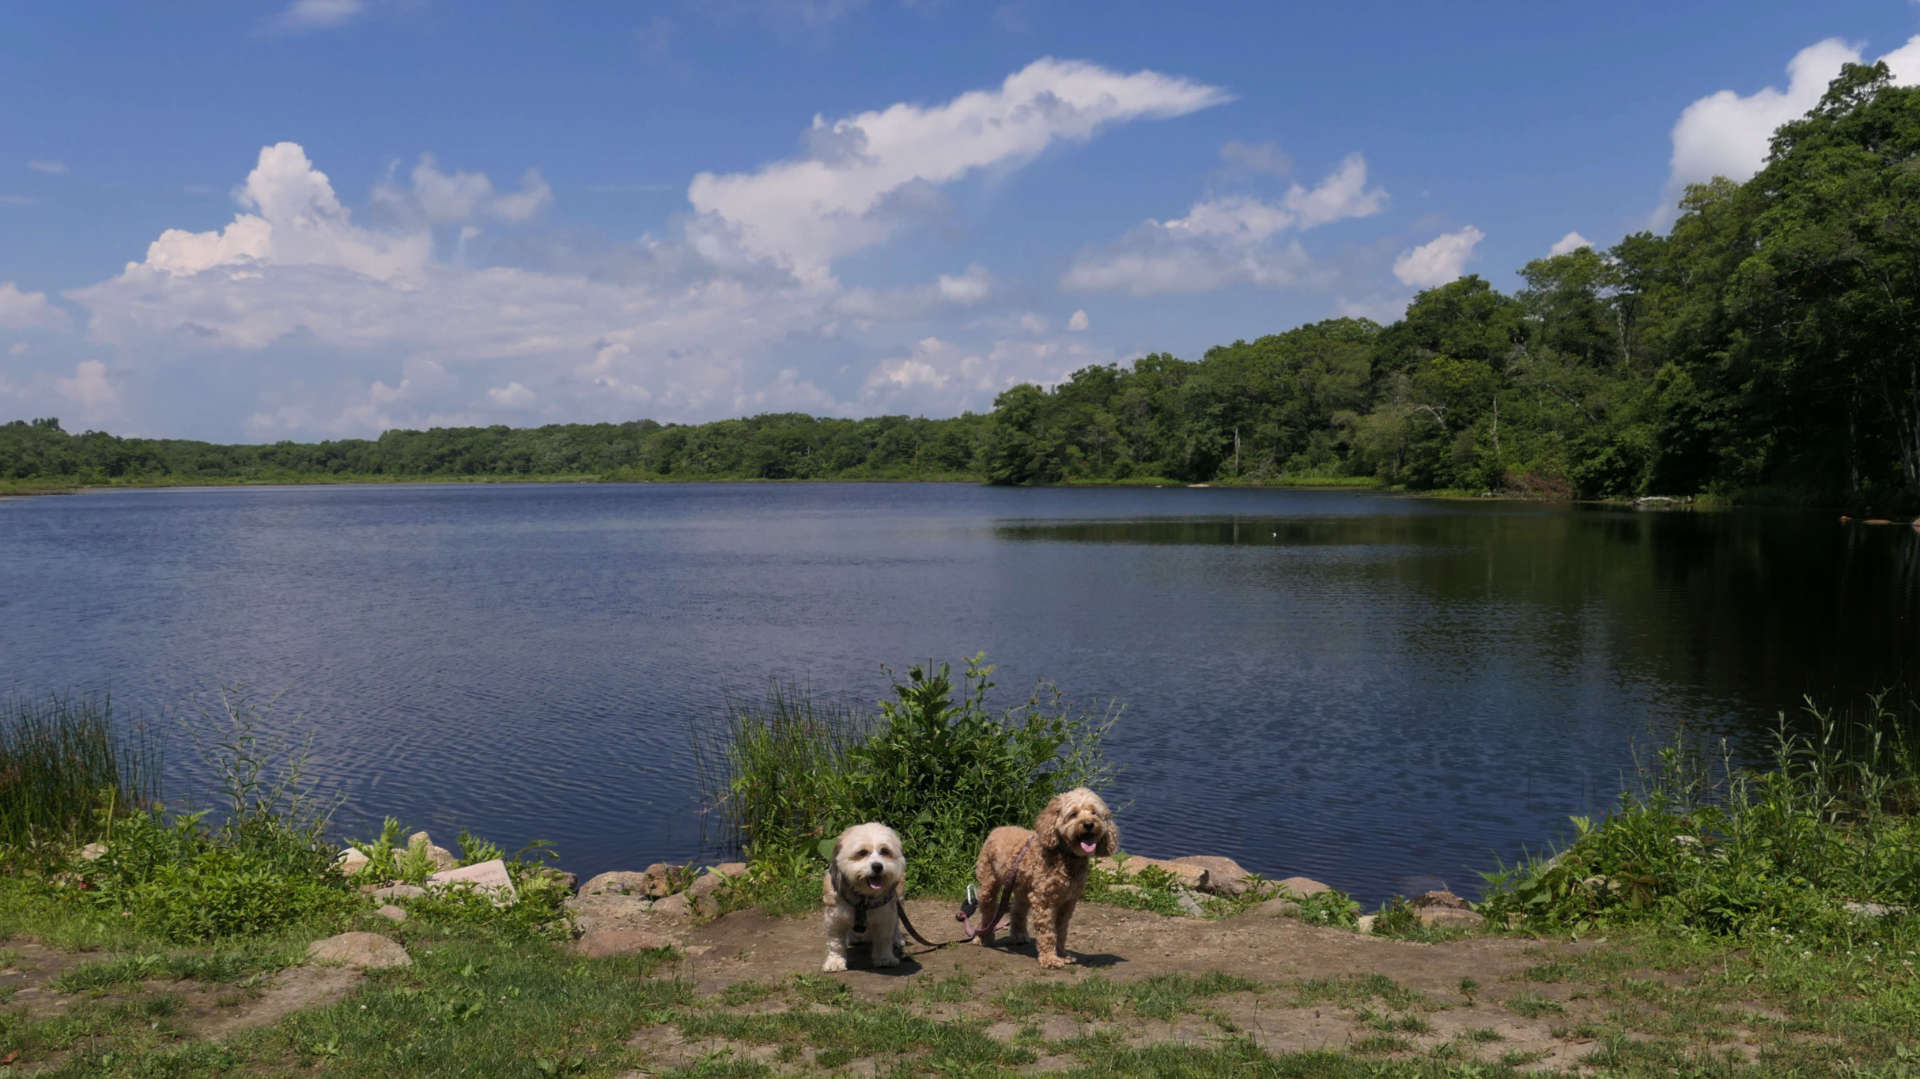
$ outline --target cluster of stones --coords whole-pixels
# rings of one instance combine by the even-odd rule
[[[1333,890],[1328,885],[1310,878],[1296,876],[1274,881],[1256,878],[1231,858],[1212,854],[1166,859],[1137,856],[1096,858],[1094,865],[1119,878],[1131,878],[1150,868],[1159,870],[1176,880],[1176,898],[1185,913],[1196,916],[1204,913],[1197,896],[1203,894],[1239,899],[1251,894],[1263,900],[1247,910],[1249,917],[1301,917],[1304,899]],[[1435,890],[1408,901],[1423,925],[1456,928],[1478,928],[1485,919],[1471,910],[1468,901],[1448,891]],[[1361,916],[1357,929],[1369,933],[1376,915]],[[1137,889],[1133,884],[1114,885],[1115,890]]]
[[[697,872],[685,866],[658,862],[640,871],[621,870],[602,873],[589,879],[564,903],[578,935],[572,946],[578,953],[590,956],[633,954],[681,943],[684,930],[693,918],[719,913],[719,893],[748,871],[745,862],[727,862]]]

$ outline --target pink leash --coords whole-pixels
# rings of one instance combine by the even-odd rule
[[[977,931],[972,927],[970,919],[977,910],[979,905],[974,886],[970,885],[956,920],[961,922],[967,931],[962,940],[973,941],[977,936],[993,932],[1010,907],[1009,900],[1021,861],[1037,836],[1031,836],[1019,851],[1001,882],[998,892],[996,916],[993,924],[981,926]]]

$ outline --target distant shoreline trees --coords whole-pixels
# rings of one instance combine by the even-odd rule
[[[51,418],[0,424],[0,480],[81,483],[581,475],[613,479],[969,479],[1004,484],[1155,480],[1250,483],[1363,476],[1414,489],[1450,488],[1585,497],[1712,493],[1750,500],[1881,506],[1920,505],[1920,88],[1893,87],[1886,65],[1847,65],[1812,112],[1776,131],[1767,165],[1745,184],[1719,179],[1689,188],[1669,234],[1633,233],[1604,253],[1587,248],[1527,263],[1512,296],[1473,275],[1421,292],[1393,325],[1343,317],[1210,349],[1196,362],[1156,352],[1128,365],[1087,366],[1056,386],[1015,385],[999,395],[992,413],[936,419],[885,416],[851,421],[780,413],[689,426],[651,422],[388,431],[377,439],[240,445],[67,433]]]

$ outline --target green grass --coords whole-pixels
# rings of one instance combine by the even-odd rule
[[[1016,1018],[1045,1012],[1068,1013],[1102,1021],[1122,1014],[1165,1020],[1194,1009],[1201,1000],[1226,993],[1257,992],[1263,988],[1260,983],[1217,972],[1197,976],[1180,973],[1154,976],[1132,982],[1116,982],[1097,974],[1073,983],[1029,982],[1004,991],[993,999],[1007,1014]]]
[[[157,760],[144,741],[116,727],[109,697],[50,695],[44,698],[13,697],[0,704],[0,858],[60,858],[109,831],[111,814],[127,812],[151,800],[158,774]]]

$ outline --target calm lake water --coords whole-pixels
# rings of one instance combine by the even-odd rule
[[[1567,815],[1605,811],[1628,778],[1634,751],[1681,725],[1758,754],[1778,710],[1920,680],[1920,535],[1905,527],[1841,528],[1831,514],[1683,513],[1433,501],[1355,493],[1205,489],[1013,490],[951,485],[509,485],[194,489],[116,492],[0,501],[0,691],[111,691],[117,714],[147,717],[165,737],[170,802],[205,798],[204,770],[175,722],[233,682],[279,698],[273,722],[313,734],[313,777],[345,798],[336,830],[365,837],[390,813],[449,842],[461,826],[509,847],[546,837],[581,874],[714,854],[690,766],[693,736],[780,677],[866,703],[885,694],[888,666],[988,652],[1005,705],[1046,677],[1085,706],[1125,705],[1108,747],[1124,770],[1113,791],[1128,849],[1147,854],[1225,853],[1268,875],[1309,874],[1371,901],[1439,884],[1475,893],[1479,871],[1565,836]]]

